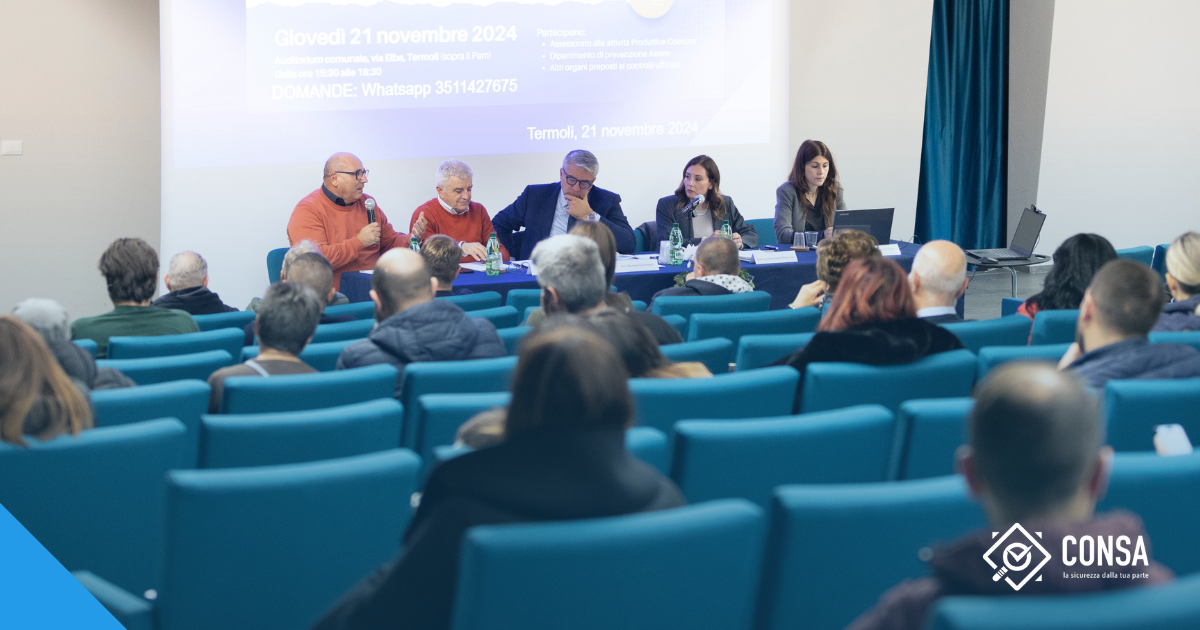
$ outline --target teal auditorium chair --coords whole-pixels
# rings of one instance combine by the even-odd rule
[[[467,315],[474,318],[481,318],[489,320],[498,329],[508,328],[520,326],[523,321],[520,314],[515,308],[508,306],[499,306],[494,308],[467,311]]]
[[[266,260],[269,284],[273,284],[280,281],[283,262],[289,248],[286,247],[270,250],[267,255]]]
[[[1152,267],[1165,281],[1166,265],[1166,254],[1171,244],[1166,244],[1156,245],[1153,257]]]
[[[1200,546],[1195,543],[1196,532],[1200,530],[1200,503],[1195,498],[1200,495],[1200,453],[1179,456],[1161,457],[1154,453],[1117,453],[1114,459],[1113,468],[1106,495],[1097,506],[1098,513],[1120,508],[1141,516],[1150,539],[1153,557],[1172,569],[1179,576],[1200,571]]]
[[[929,573],[918,550],[948,541],[987,524],[983,510],[969,498],[965,482],[958,476],[924,480],[863,484],[782,486],[775,490],[760,601],[758,629],[775,630],[798,628],[830,630],[843,628],[861,613],[875,605],[881,594],[904,579],[921,577]]]
[[[463,539],[452,627],[456,630],[607,630],[618,628],[661,630],[682,628],[748,630],[753,626],[756,593],[762,562],[764,521],[761,509],[745,501],[729,500],[637,514],[597,519],[471,527]]]
[[[815,330],[821,319],[821,311],[813,306],[799,309],[791,309],[746,313],[696,313],[690,319],[687,340],[694,341],[718,337],[729,339],[736,345],[743,335],[811,333]]]
[[[505,302],[505,305],[514,307],[519,313],[525,313],[530,306],[536,307],[540,306],[541,289],[513,289],[508,291]]]
[[[504,390],[487,393],[459,393],[425,394],[417,397],[414,403],[417,413],[408,415],[415,418],[412,427],[404,427],[412,438],[404,444],[422,457],[427,473],[435,459],[435,448],[453,444],[459,427],[480,412],[495,408],[507,409],[512,395]]]
[[[1001,301],[1001,316],[1004,317],[1018,314],[1018,308],[1026,301],[1018,298],[1004,297]]]
[[[711,373],[715,375],[729,373],[729,365],[733,362],[735,346],[729,339],[719,337],[660,346],[660,350],[666,358],[674,362],[687,362],[692,361],[704,363]]]
[[[1130,248],[1116,250],[1118,257],[1122,259],[1131,260],[1145,264],[1147,266],[1152,266],[1155,252],[1155,248],[1148,246],[1139,246]]]
[[[366,367],[311,374],[283,375],[266,378],[259,376],[236,376],[225,379],[221,410],[223,414],[265,413],[321,409],[385,398],[393,397],[397,374],[396,367],[389,365],[375,365]]]
[[[517,355],[519,350],[520,345],[524,338],[533,328],[529,326],[518,326],[508,328],[498,329],[497,332],[504,344],[508,355],[513,356]]]
[[[779,244],[773,226],[774,218],[766,218],[762,219],[753,219],[745,221],[754,227],[755,231],[758,235],[758,244],[760,248],[765,246]]]
[[[769,508],[773,489],[778,485],[799,483],[828,484],[885,481],[892,444],[894,419],[890,411],[878,405],[863,405],[831,412],[750,420],[685,420],[675,424],[671,475],[690,503],[721,498],[743,498]]]
[[[352,321],[318,325],[309,343],[316,344],[349,340],[358,340],[366,338],[374,327],[375,323],[373,319],[359,319]]]
[[[984,347],[978,352],[977,373],[977,381],[981,381],[993,370],[1005,363],[1012,361],[1036,361],[1057,364],[1069,347],[1069,342],[1060,344],[1029,346],[1008,346]]]
[[[1106,411],[1108,427],[1108,442],[1116,451],[1155,451],[1153,440],[1156,425],[1168,423],[1182,425],[1191,441],[1200,443],[1200,378],[1173,380],[1113,380],[1106,384],[1104,394],[1104,406]]]
[[[202,416],[201,448],[198,466],[202,468],[233,468],[297,463],[352,456],[388,450],[398,447],[404,408],[391,398],[325,409],[276,413],[209,415]]]
[[[937,400],[910,400],[901,404],[896,415],[896,431],[888,479],[898,480],[917,479],[955,474],[955,455],[958,447],[966,442],[966,423],[975,402],[970,398],[950,398]]]
[[[456,304],[465,311],[474,311],[499,307],[503,304],[499,292],[491,291],[487,292],[437,297],[436,299]]]
[[[760,335],[755,334],[742,336],[739,342],[736,360],[736,371],[743,371],[768,366],[807,345],[815,333]]]
[[[662,317],[666,323],[676,329],[682,338],[686,338],[688,331],[688,319],[680,315],[667,315]]]
[[[96,361],[97,367],[109,367],[117,369],[140,385],[148,385],[186,379],[195,379],[206,381],[211,374],[217,370],[235,364],[233,356],[225,350],[212,350],[191,354],[147,358],[114,360],[102,359]]]
[[[739,313],[768,311],[771,298],[769,293],[762,291],[753,291],[744,293],[713,296],[666,296],[655,299],[651,305],[652,312],[660,316],[679,315],[688,320],[694,313]]]
[[[1075,342],[1076,327],[1079,311],[1075,310],[1059,310],[1041,311],[1036,314],[1033,321],[1030,345],[1050,345],[1066,343],[1071,343]]]
[[[185,453],[185,428],[175,419],[162,419],[83,431],[78,437],[64,436],[43,443],[30,438],[28,448],[0,442],[0,502],[66,569],[102,572],[123,588],[141,595],[145,590],[159,587],[159,550],[162,543],[162,524],[165,513],[165,477],[168,471],[194,465],[195,457]]]
[[[805,413],[835,409],[856,404],[880,404],[895,412],[905,400],[964,397],[970,395],[975,379],[978,358],[968,350],[961,349],[932,355],[909,364],[888,366],[874,366],[852,363],[811,363],[806,368],[800,412]]]
[[[89,352],[94,359],[98,352],[98,345],[94,340],[88,339],[79,339],[72,342]]]
[[[457,394],[508,392],[512,373],[516,366],[517,356],[490,359],[438,362],[420,362],[408,364],[402,374],[399,399],[406,409],[402,440],[402,444],[423,454],[421,450],[422,437],[420,433],[419,397],[429,394]]]
[[[233,312],[221,313],[205,315],[193,315],[193,319],[197,324],[201,331],[208,331],[232,328],[241,331],[256,318],[256,313],[252,311],[235,311]]]
[[[94,412],[94,426],[99,427],[116,426],[162,418],[175,418],[184,424],[186,431],[184,451],[187,456],[186,467],[195,467],[198,449],[201,417],[207,411],[211,391],[206,382],[195,380],[181,380],[170,382],[126,388],[93,391],[91,395]]]
[[[642,461],[654,467],[663,475],[669,474],[669,447],[666,435],[656,429],[649,427],[633,427],[626,430],[626,446],[630,454]],[[458,456],[472,451],[470,447],[449,445],[434,446],[433,451],[434,463],[430,463],[429,470],[436,463],[441,463]]]
[[[168,474],[164,576],[155,601],[142,600],[111,586],[103,573],[75,575],[126,628],[156,628],[164,630],[307,628],[357,581],[397,554],[400,540],[412,513],[408,498],[416,489],[418,458],[408,450],[396,449],[382,453],[310,463],[238,469],[175,471]]]
[[[232,357],[238,356],[244,340],[244,332],[227,328],[204,332],[155,336],[110,336],[106,359],[121,360],[184,355],[216,350],[225,350]]]
[[[348,339],[339,341],[332,341],[321,343],[310,343],[302,350],[299,356],[300,360],[321,372],[330,372],[335,370],[338,358],[343,350],[348,346],[361,340],[359,339]],[[259,346],[246,346],[241,349],[241,361],[244,362],[258,357],[259,351]]]
[[[1043,595],[1027,597],[952,596],[939,599],[929,611],[927,628],[931,630],[1125,630],[1190,630],[1200,627],[1200,575],[1190,575],[1161,586],[1115,590],[1083,595]]]
[[[352,316],[357,320],[374,320],[375,310],[375,306],[373,301],[366,301],[326,307],[324,314],[330,316],[341,316],[348,315]]]
[[[677,420],[688,419],[732,419],[782,416],[792,413],[799,373],[791,367],[773,367],[749,372],[731,374],[708,379],[670,379],[638,378],[630,379],[629,384],[635,407],[635,424],[656,428],[668,434]]]
[[[943,327],[956,335],[966,348],[977,354],[982,347],[997,346],[1028,346],[1032,323],[1030,319],[1021,315],[1011,315],[994,319],[943,324]]]
[[[1179,331],[1177,332],[1153,332],[1148,335],[1150,343],[1174,343],[1190,345],[1200,350],[1200,331]]]

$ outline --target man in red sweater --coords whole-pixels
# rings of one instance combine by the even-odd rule
[[[341,273],[347,271],[372,270],[380,255],[395,247],[408,247],[409,237],[395,231],[380,207],[374,207],[374,222],[369,220],[365,202],[372,197],[363,194],[368,172],[357,157],[348,153],[336,153],[325,163],[322,187],[303,198],[294,209],[287,228],[290,245],[294,246],[306,239],[314,241],[334,269],[333,285],[335,290],[339,288]],[[419,235],[425,230],[424,221],[416,221],[412,231]]]
[[[456,160],[447,160],[438,167],[435,181],[437,196],[417,208],[413,213],[410,223],[410,232],[422,239],[434,234],[444,234],[457,241],[464,253],[461,262],[486,261],[486,246],[489,236],[495,230],[484,206],[471,200],[473,173],[467,164]],[[501,258],[507,262],[510,257],[504,246],[500,245]],[[428,223],[423,232],[419,228],[422,221]]]

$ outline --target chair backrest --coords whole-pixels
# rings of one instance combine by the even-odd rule
[[[927,575],[927,569],[918,552],[922,548],[949,541],[969,531],[987,525],[983,510],[969,498],[965,482],[957,476],[936,479],[851,485],[785,486],[775,489],[759,613],[759,628],[774,630],[793,628],[840,629],[877,602],[881,594],[902,580]]]
[[[225,350],[232,357],[238,356],[244,340],[244,331],[225,328],[203,332],[154,336],[118,336],[110,337],[108,351],[106,358],[112,360],[122,360],[184,355],[215,350]]]
[[[791,414],[799,373],[791,367],[772,367],[750,372],[729,374],[709,379],[666,379],[640,378],[630,379],[629,386],[635,403],[635,424],[654,427],[666,433],[670,433],[676,421],[686,419],[729,419],[770,417]]]
[[[1076,324],[1079,312],[1076,308],[1072,310],[1058,310],[1040,311],[1034,316],[1030,345],[1050,345],[1075,342]]]
[[[209,331],[229,328],[236,329],[240,331],[244,329],[246,325],[255,320],[257,314],[253,311],[235,311],[231,312],[203,315],[193,315],[193,319],[197,324],[201,331]]]
[[[1200,394],[1200,378],[1173,380],[1109,380],[1105,387],[1105,406],[1108,428],[1108,443],[1117,451],[1155,451],[1153,440],[1157,424],[1181,424],[1192,442],[1200,440]]]
[[[528,306],[540,306],[541,289],[512,289],[508,291],[505,301],[505,305],[513,307],[521,313],[525,313]]]
[[[418,458],[408,450],[397,449],[386,452],[311,463],[238,469],[175,471],[168,473],[166,571],[157,602],[159,626],[163,630],[289,628],[307,628],[360,578],[395,556],[411,514],[409,497],[416,489]]]
[[[933,630],[994,630],[1000,628],[1018,628],[1022,630],[1060,630],[1064,628],[1086,628],[1096,630],[1141,630],[1147,628],[1158,630],[1189,630],[1200,627],[1200,574],[1184,577],[1164,585],[1145,588],[1131,588],[1080,595],[1043,595],[1026,597],[952,596],[938,599],[928,613],[928,629]]]
[[[682,420],[675,424],[671,475],[690,502],[732,497],[745,498],[768,508],[775,487],[783,484],[885,482],[892,445],[894,418],[892,412],[878,405],[864,405],[830,412],[754,420]]]
[[[516,366],[517,356],[488,359],[460,361],[410,363],[405,368],[402,378],[400,402],[405,406],[405,420],[402,440],[404,445],[417,450],[421,448],[422,440],[419,427],[419,397],[428,394],[456,394],[502,392],[508,391],[512,373]]]
[[[1003,297],[1001,300],[1001,316],[1003,317],[1018,314],[1018,310],[1025,300],[1017,298],[1007,297]]]
[[[1155,248],[1148,246],[1139,246],[1135,247],[1115,250],[1119,258],[1143,263],[1148,266],[1152,266],[1155,252]]]
[[[206,381],[211,374],[217,370],[234,364],[236,360],[225,350],[212,350],[193,354],[136,359],[111,360],[105,359],[96,360],[97,367],[110,367],[118,370],[140,385],[148,385],[186,379],[194,379]]]
[[[497,329],[509,328],[519,326],[523,321],[521,314],[514,307],[508,306],[498,306],[498,307],[467,311],[466,314],[471,317],[487,319],[492,322]]]
[[[758,237],[758,243],[759,247],[779,244],[774,231],[774,218],[765,218],[763,219],[754,219],[746,220],[746,222],[754,227]]]
[[[1166,265],[1165,257],[1170,245],[1169,243],[1157,245],[1154,249],[1153,261],[1151,266],[1154,269],[1165,279]]]
[[[264,413],[321,409],[393,397],[397,375],[397,369],[390,365],[375,365],[366,367],[311,374],[267,376],[236,376],[225,379],[221,413],[232,414]]]
[[[668,359],[675,362],[702,362],[714,375],[728,373],[730,365],[734,358],[735,344],[728,339],[720,337],[659,346],[663,355]]]
[[[521,341],[533,328],[529,326],[518,326],[496,330],[498,334],[505,345],[506,349],[508,355],[513,356],[517,355]]]
[[[339,341],[364,339],[374,327],[375,323],[373,319],[357,319],[352,321],[318,325],[310,343],[325,343]]]
[[[443,296],[436,299],[456,304],[465,311],[471,311],[487,309],[498,307],[502,305],[502,299],[498,292],[490,291],[486,292],[459,295]]]
[[[643,301],[639,300],[631,300],[631,306],[632,310],[638,311],[645,312],[647,307],[647,303]]]
[[[736,345],[743,335],[811,333],[815,330],[821,319],[821,311],[813,306],[799,309],[785,309],[769,311],[745,313],[695,313],[690,319],[687,340],[692,341],[717,337],[721,337],[731,340]]]
[[[1011,315],[994,319],[943,324],[943,327],[955,334],[967,349],[977,353],[981,348],[989,346],[1024,346],[1028,345],[1032,322],[1029,318],[1019,315]]]
[[[434,452],[437,447],[450,445],[454,443],[458,428],[478,413],[494,408],[507,408],[511,398],[510,392],[481,393],[427,394],[418,397],[414,404],[416,408],[414,425],[411,430],[412,440],[405,445],[423,458],[426,473],[431,468],[435,458]]]
[[[284,259],[289,249],[286,247],[271,250],[267,253],[266,260],[269,284],[273,284],[279,281],[281,277],[281,271]]]
[[[175,418],[182,422],[186,430],[184,451],[186,467],[194,467],[197,460],[201,415],[207,412],[211,390],[206,382],[195,380],[176,381],[135,387],[92,391],[91,396],[95,412],[93,424],[97,427],[117,426],[161,418]]]
[[[651,306],[653,313],[661,316],[672,315],[679,315],[687,319],[695,313],[727,313],[768,311],[770,303],[771,295],[763,290],[742,293],[710,296],[665,296],[655,299]]]
[[[807,345],[815,333],[797,333],[799,334],[743,335],[739,341],[736,359],[736,371],[742,371],[767,366]]]
[[[338,357],[346,347],[358,341],[358,339],[346,339],[346,340],[317,343],[309,343],[298,356],[305,363],[321,372],[330,372],[335,370]],[[260,348],[256,346],[244,346],[241,351],[241,363],[258,356]]]
[[[185,453],[185,427],[175,419],[161,419],[84,431],[76,437],[64,436],[45,442],[30,440],[28,449],[0,442],[0,502],[67,570],[88,569],[138,596],[149,588],[158,588],[164,515],[165,477],[168,471],[194,464]]]
[[[910,364],[889,366],[873,366],[851,363],[811,363],[806,368],[800,411],[804,413],[844,407],[853,404],[877,403],[896,411],[905,400],[931,398],[948,398],[969,396],[975,380],[977,358],[969,350],[961,349],[930,355]]]
[[[324,314],[331,317],[336,316],[349,315],[353,316],[356,320],[369,320],[374,321],[375,309],[374,302],[369,300],[362,302],[356,302],[340,305],[326,307]]]
[[[1032,346],[1006,346],[984,347],[978,352],[977,371],[977,381],[981,381],[993,370],[1005,363],[1012,361],[1037,361],[1057,364],[1068,349],[1070,344],[1063,343],[1059,344]]]
[[[1178,576],[1200,571],[1200,546],[1195,543],[1196,532],[1200,530],[1200,501],[1195,500],[1200,494],[1200,452],[1189,455],[1162,457],[1154,453],[1117,453],[1106,495],[1097,506],[1097,512],[1123,508],[1141,517],[1149,536],[1153,557],[1172,569]]]
[[[277,413],[225,415],[206,415],[202,417],[201,451],[198,465],[202,468],[233,468],[297,463],[352,456],[392,449],[399,445],[403,411],[402,406],[392,398],[325,409]]]
[[[98,345],[93,339],[78,339],[73,342],[78,346],[86,350],[95,358],[98,351]]]
[[[1172,343],[1189,345],[1200,350],[1200,331],[1174,331],[1170,332],[1153,332],[1148,335],[1150,343]]]
[[[753,624],[755,594],[762,562],[764,527],[762,510],[746,501],[730,500],[638,514],[599,519],[476,527],[469,530],[463,540],[452,627],[456,630],[521,630],[638,628],[652,630],[683,628],[716,628],[749,630]]]
[[[682,338],[686,338],[688,331],[688,319],[680,315],[666,315],[661,318],[669,325],[676,329]]]
[[[651,427],[632,427],[626,431],[626,445],[630,453],[642,461],[653,466],[663,475],[669,474],[670,460],[670,450],[667,436],[662,432]]]
[[[955,452],[966,440],[966,422],[974,402],[972,398],[950,398],[937,400],[910,400],[901,404],[897,413],[896,433],[889,474],[889,479],[898,480],[927,478],[955,474]]]

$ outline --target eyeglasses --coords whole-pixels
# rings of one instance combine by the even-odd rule
[[[357,179],[365,179],[368,175],[369,171],[366,169],[361,169],[353,172],[339,171],[334,171],[334,173],[353,175]]]
[[[594,181],[580,180],[568,175],[566,179],[567,184],[571,186],[578,186],[582,190],[586,190],[590,189],[593,185]]]

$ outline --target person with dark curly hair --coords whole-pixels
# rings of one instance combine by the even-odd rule
[[[151,300],[157,288],[159,265],[158,255],[150,245],[140,238],[120,238],[113,242],[100,257],[99,270],[106,280],[109,296],[114,305],[114,310],[98,316],[81,318],[73,323],[71,329],[72,339],[92,339],[98,344],[97,358],[106,358],[108,341],[111,336],[152,336],[199,332],[199,328],[188,312],[151,306]]]
[[[1053,267],[1046,277],[1042,291],[1027,299],[1018,309],[1018,313],[1033,318],[1037,312],[1044,310],[1071,310],[1080,308],[1084,295],[1095,273],[1108,262],[1118,258],[1115,250],[1108,240],[1096,234],[1080,233],[1066,239],[1053,254]]]

